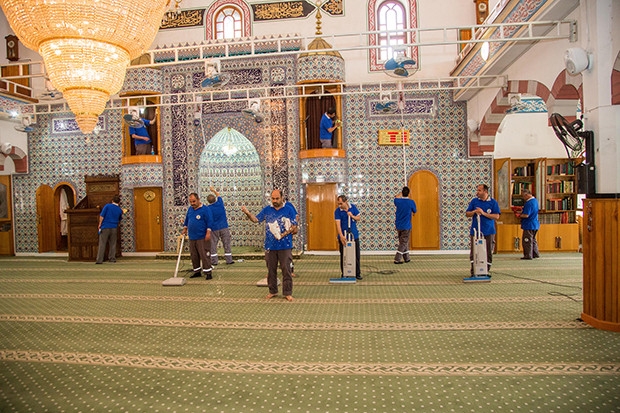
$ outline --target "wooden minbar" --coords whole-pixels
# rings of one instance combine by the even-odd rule
[[[120,180],[119,175],[98,175],[94,176],[85,176],[86,192],[86,196],[77,203],[75,207],[67,210],[68,234],[68,245],[69,261],[96,261],[98,249],[98,229],[99,215],[104,205],[111,202],[114,195],[120,194]],[[120,229],[119,228],[117,243],[116,256],[121,257]],[[105,256],[107,259],[107,250]]]

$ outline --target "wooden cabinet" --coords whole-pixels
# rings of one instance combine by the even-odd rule
[[[522,231],[519,224],[503,224],[497,223],[496,246],[497,252],[515,252],[523,250],[522,249],[521,241]]]
[[[542,224],[537,236],[539,248],[540,251],[570,251],[577,252],[579,249],[579,233],[578,224],[574,223],[570,224]]]
[[[494,195],[499,204],[502,214],[497,224],[496,246],[498,252],[513,252],[522,250],[520,222],[512,210],[524,204],[522,193],[524,189],[530,190],[539,203],[539,219],[541,227],[537,237],[540,251],[579,251],[579,227],[576,223],[577,185],[573,164],[567,159],[538,158],[534,159],[516,159],[504,158],[494,160]]]

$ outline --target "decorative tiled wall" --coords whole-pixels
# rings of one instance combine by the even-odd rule
[[[302,222],[305,218],[304,182],[315,182],[319,174],[325,182],[337,182],[364,214],[364,219],[360,225],[362,250],[392,251],[396,246],[396,236],[393,226],[393,196],[416,170],[429,170],[438,177],[440,188],[441,248],[445,250],[468,249],[468,222],[463,212],[474,194],[476,183],[491,183],[491,160],[484,158],[469,159],[466,155],[466,105],[462,102],[453,102],[450,91],[406,95],[412,103],[402,115],[382,114],[375,109],[379,93],[343,97],[343,142],[347,157],[343,160],[299,161],[299,105],[297,100],[274,96],[261,100],[262,124],[240,114],[247,105],[245,98],[232,102],[184,104],[186,96],[181,94],[166,99],[175,105],[161,107],[162,164],[121,165],[122,128],[120,110],[107,110],[103,115],[105,128],[97,135],[83,135],[79,133],[51,133],[51,120],[72,116],[66,113],[38,117],[38,125],[29,138],[31,166],[29,175],[14,176],[15,225],[17,237],[16,252],[38,252],[35,209],[37,188],[43,183],[53,188],[60,182],[67,182],[77,189],[78,200],[85,196],[84,175],[117,173],[121,175],[122,201],[132,214],[133,187],[159,186],[163,188],[164,231],[165,249],[172,252],[176,246],[176,238],[187,207],[187,195],[191,192],[201,192],[209,182],[201,182],[201,173],[210,158],[209,145],[217,134],[227,127],[233,128],[254,148],[259,164],[252,166],[221,163],[209,172],[229,209],[229,215],[234,244],[262,246],[263,227],[249,222],[238,210],[245,203],[254,213],[269,202],[269,194],[274,187],[283,188],[285,197],[298,209]],[[231,74],[231,87],[296,83],[296,63],[293,57],[250,59],[227,62],[223,70]],[[202,63],[162,68],[163,93],[197,92],[204,70]],[[412,145],[406,148],[403,162],[403,147],[377,146],[377,130],[399,128],[402,123],[411,133]],[[122,222],[123,251],[135,251],[134,225],[129,219]],[[296,248],[302,248],[305,236],[303,232],[296,237]],[[194,124],[196,110],[201,114],[198,125]],[[248,198],[241,196],[247,190],[255,196]]]
[[[469,202],[474,197],[476,183],[490,183],[491,159],[466,159],[466,106],[464,102],[453,102],[450,91],[435,92],[436,108],[428,114],[421,116],[415,113],[396,118],[388,114],[383,121],[376,113],[371,117],[369,111],[374,107],[368,103],[379,96],[350,95],[344,101],[344,122],[345,146],[348,162],[348,180],[345,187],[345,192],[364,215],[364,220],[359,224],[362,250],[395,250],[397,244],[393,221],[394,217],[393,197],[407,182],[413,173],[420,170],[429,170],[438,177],[440,188],[440,219],[441,249],[448,250],[469,249],[468,224],[464,212]],[[401,121],[406,129],[411,131],[412,144],[404,149],[405,155],[403,160],[403,148],[399,146],[377,146],[377,131],[381,129],[396,129],[401,127]],[[428,93],[418,95],[412,94],[408,98],[429,98]]]
[[[15,248],[17,253],[28,252],[38,252],[38,239],[36,209],[36,192],[40,185],[47,185],[53,189],[61,182],[67,182],[76,189],[77,201],[85,197],[84,175],[119,174],[121,170],[121,126],[119,111],[109,110],[103,113],[106,118],[105,127],[98,135],[92,134],[86,135],[71,132],[61,133],[52,133],[51,126],[54,120],[72,117],[67,113],[60,113],[52,115],[38,115],[35,130],[29,134],[30,172],[26,175],[15,175],[13,188],[16,243]],[[124,235],[128,232],[124,226],[130,222],[124,222],[121,230]],[[131,199],[131,196],[124,195],[123,200]]]
[[[275,97],[261,100],[262,123],[256,123],[254,119],[241,114],[241,110],[248,107],[248,100],[241,98],[237,101],[209,102],[205,98],[203,104],[173,105],[162,109],[162,123],[164,130],[169,132],[163,134],[164,186],[165,247],[171,251],[176,245],[174,227],[165,223],[178,221],[185,213],[187,208],[187,195],[191,192],[201,192],[200,171],[201,154],[218,133],[229,127],[237,131],[253,145],[259,158],[262,177],[261,190],[257,190],[251,174],[246,179],[247,169],[221,166],[220,174],[213,176],[214,181],[223,180],[225,188],[217,188],[221,193],[229,211],[229,221],[234,245],[248,245],[261,246],[264,234],[261,226],[250,222],[240,212],[240,206],[247,201],[249,209],[256,213],[269,202],[269,193],[273,187],[281,187],[296,206],[299,196],[294,189],[299,187],[297,112],[297,102]],[[222,70],[230,79],[227,87],[231,89],[279,84],[294,84],[296,65],[293,57],[238,60],[222,63]],[[165,93],[174,93],[200,91],[200,83],[204,76],[204,66],[200,64],[163,68]],[[261,194],[247,199],[239,196],[249,188]],[[200,113],[200,122],[194,123],[196,111]],[[226,176],[233,170],[233,177]],[[174,99],[184,99],[182,95]]]
[[[298,64],[299,65],[298,76],[300,82],[307,81],[311,81],[324,80],[328,79],[332,81],[336,80],[344,82],[345,80],[345,66],[344,61],[341,57],[321,54],[322,55],[311,55],[300,57]]]

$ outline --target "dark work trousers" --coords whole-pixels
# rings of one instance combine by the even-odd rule
[[[282,291],[284,296],[292,296],[293,284],[291,273],[290,264],[292,261],[292,249],[286,249],[284,250],[272,250],[266,251],[266,256],[268,271],[268,286],[270,294],[278,294],[277,273],[278,263],[280,264],[280,268],[282,272]]]
[[[106,244],[110,243],[109,244],[109,250],[108,259],[113,262],[116,258],[117,232],[119,228],[109,228],[100,230],[99,237],[98,252],[96,262],[98,263],[102,263],[104,259]]]
[[[524,258],[530,259],[539,257],[538,243],[537,242],[536,237],[538,230],[527,230],[523,229],[522,239]]]
[[[492,263],[493,253],[495,241],[495,234],[493,234],[484,236],[486,241],[487,257],[487,267],[490,272]],[[471,269],[470,271],[473,276],[473,268],[474,258],[473,249],[475,236],[471,236],[470,241],[470,257]]]
[[[205,276],[209,276],[212,270],[210,256],[210,242],[203,239],[196,240],[190,240],[189,245],[190,255],[194,272],[202,271]]]
[[[355,243],[356,265],[356,276],[360,276],[361,275],[360,264],[360,246],[359,239],[354,239]],[[341,278],[344,274],[343,269],[343,251],[344,247],[342,243],[338,240],[339,249],[340,255],[340,260]]]
[[[409,252],[409,244],[410,234],[411,230],[407,229],[408,230],[397,230],[399,244],[398,245],[397,252],[394,258],[394,262],[399,262],[403,261],[408,262],[410,261]]]
[[[220,230],[216,230],[211,232],[211,246],[210,250],[211,258],[211,262],[214,266],[218,264],[218,259],[217,248],[219,240],[221,240],[224,248],[225,254],[225,259],[227,264],[231,264],[233,262],[231,246],[231,237],[229,227]]]

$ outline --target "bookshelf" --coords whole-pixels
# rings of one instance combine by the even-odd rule
[[[494,160],[494,195],[500,206],[502,214],[497,224],[497,252],[512,252],[521,250],[521,238],[520,222],[513,211],[524,204],[522,193],[524,189],[529,189],[539,202],[539,219],[541,226],[537,236],[540,251],[579,251],[579,231],[576,219],[577,195],[577,182],[574,167],[567,159],[537,158],[533,159],[519,159],[503,158]]]

